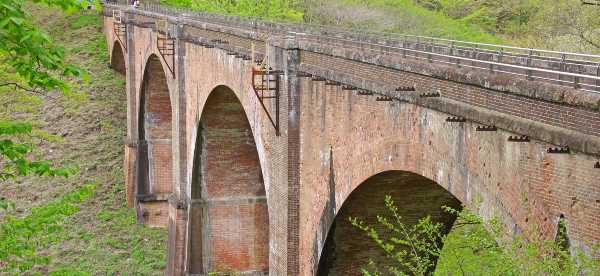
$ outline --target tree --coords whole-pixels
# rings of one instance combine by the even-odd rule
[[[380,271],[376,260],[371,260],[370,265],[362,269],[364,275],[501,275],[600,275],[600,260],[595,260],[578,249],[568,248],[568,240],[566,236],[566,221],[560,218],[557,240],[529,240],[519,235],[508,237],[504,234],[501,222],[495,218],[487,222],[464,207],[462,211],[443,206],[445,211],[457,216],[453,229],[446,235],[441,224],[433,222],[430,217],[423,218],[415,225],[406,225],[397,213],[397,208],[391,197],[386,196],[385,203],[390,214],[377,216],[378,223],[391,231],[391,235],[384,238],[375,226],[365,224],[361,219],[353,217],[348,219],[354,226],[364,231],[373,241],[374,245],[386,252],[386,256],[392,260],[394,265],[387,267],[387,271]]]
[[[68,78],[79,77],[87,78],[86,73],[79,68],[65,62],[63,49],[54,44],[50,37],[33,24],[29,14],[24,10],[24,0],[0,0],[0,63],[7,64],[20,79],[16,80],[0,80],[0,87],[10,86],[24,93],[30,93],[41,95],[51,90],[58,90],[64,93],[70,92]],[[29,157],[33,149],[31,144],[17,142],[20,136],[29,135],[32,130],[32,124],[9,119],[0,121],[0,181],[27,175],[31,173],[43,176],[66,176],[73,172],[73,168],[53,168],[50,161],[44,160],[33,160]],[[89,2],[73,0],[33,0],[33,2],[42,3],[60,8],[65,11],[70,12],[86,7]],[[7,204],[0,199],[0,207],[6,208]]]

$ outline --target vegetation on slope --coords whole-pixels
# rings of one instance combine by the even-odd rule
[[[291,0],[240,0],[236,1],[220,0],[161,0],[160,2],[167,5],[187,8],[198,11],[203,11],[235,15],[249,17],[258,17],[269,20],[301,22],[303,14],[301,10],[299,1]]]
[[[307,23],[342,26],[367,31],[378,31],[439,37],[476,42],[511,44],[518,46],[543,48],[566,51],[600,53],[600,6],[586,5],[580,0],[453,0],[243,0],[237,1],[215,0],[159,0],[164,4],[189,8],[195,10],[264,18],[271,20],[301,21]]]
[[[306,11],[305,18],[306,22],[328,25],[339,25],[361,30],[378,31],[448,38],[462,40],[495,43],[500,43],[501,39],[483,30],[479,26],[449,17],[438,11],[425,8],[416,4],[409,0],[335,0],[331,1],[317,0],[307,0],[305,6]]]
[[[75,275],[130,275],[134,274],[159,275],[164,271],[166,256],[166,230],[149,228],[136,223],[134,211],[125,207],[122,167],[123,138],[126,126],[126,97],[124,89],[124,78],[107,67],[108,57],[106,42],[101,31],[101,20],[97,13],[67,15],[58,10],[41,5],[30,5],[29,10],[32,18],[64,48],[66,61],[88,71],[92,77],[89,81],[74,79],[69,80],[73,93],[62,93],[55,91],[34,94],[10,87],[0,87],[0,120],[15,120],[31,122],[34,131],[29,135],[22,135],[21,139],[36,146],[33,154],[52,160],[57,164],[69,164],[79,168],[79,172],[67,178],[43,178],[35,176],[21,177],[1,183],[0,195],[13,205],[1,214],[0,223],[3,230],[17,220],[31,221],[36,213],[64,207],[71,211],[59,214],[51,227],[40,226],[38,218],[32,223],[39,226],[30,239],[34,246],[28,252],[37,260],[28,273],[36,274]],[[56,205],[56,199],[78,191],[91,184],[96,187],[84,200]],[[0,70],[0,79],[22,81],[6,64],[0,64],[4,70]],[[0,268],[7,268],[8,259],[16,258],[15,253],[0,253]],[[24,274],[16,269],[7,274]],[[0,239],[7,237],[0,231]]]

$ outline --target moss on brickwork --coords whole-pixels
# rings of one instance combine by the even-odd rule
[[[73,81],[74,94],[66,96],[52,93],[40,100],[37,96],[6,89],[0,91],[0,104],[8,108],[0,108],[0,118],[20,118],[34,123],[36,130],[31,140],[38,145],[38,154],[62,164],[72,164],[80,168],[79,173],[67,179],[59,178],[24,178],[3,185],[0,195],[15,204],[15,208],[8,211],[12,216],[23,217],[30,213],[31,207],[45,204],[88,183],[97,183],[92,196],[79,205],[80,211],[65,219],[63,237],[58,241],[36,248],[37,254],[50,257],[48,265],[38,265],[33,268],[33,273],[64,275],[162,275],[165,267],[167,230],[155,229],[136,224],[135,212],[125,207],[125,197],[122,168],[123,160],[123,139],[126,127],[126,98],[124,77],[108,68],[109,58],[106,42],[101,29],[101,17],[94,13],[67,15],[44,6],[30,6],[29,9],[33,17],[56,41],[64,46],[69,61],[90,71],[90,81]],[[2,79],[15,79],[11,75],[0,69]]]

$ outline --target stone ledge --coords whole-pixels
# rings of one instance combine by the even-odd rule
[[[164,202],[168,201],[171,194],[165,193],[154,193],[150,194],[136,194],[136,199],[140,202]]]

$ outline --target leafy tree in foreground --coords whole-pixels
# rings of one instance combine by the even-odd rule
[[[391,236],[382,236],[375,226],[367,224],[359,218],[349,217],[351,224],[364,231],[394,264],[381,271],[376,261],[371,260],[369,266],[362,268],[363,275],[561,275],[600,275],[600,263],[577,249],[570,250],[564,233],[566,225],[563,219],[559,224],[559,234],[556,241],[530,241],[519,235],[507,241],[502,234],[501,224],[496,218],[488,222],[464,208],[460,211],[447,207],[442,208],[447,212],[456,215],[457,219],[451,232],[447,235],[443,232],[443,225],[432,221],[430,217],[422,218],[416,225],[406,225],[398,214],[396,205],[390,196],[386,196],[385,201],[389,214],[376,216],[378,223],[391,231]]]
[[[38,27],[33,24],[30,16],[24,9],[25,0],[0,0],[0,63],[7,65],[19,79],[12,78],[7,80],[6,75],[0,76],[0,88],[11,87],[18,91],[40,95],[51,90],[57,90],[67,93],[71,91],[67,78],[78,77],[87,77],[84,71],[65,62],[63,49],[54,44],[48,35],[44,34]],[[34,160],[30,158],[33,147],[30,143],[18,143],[19,137],[30,135],[32,130],[32,124],[8,119],[0,121],[0,182],[20,176],[25,176],[31,173],[42,176],[66,176],[73,172],[73,168],[53,168],[50,161],[42,160]],[[88,2],[75,0],[33,0],[33,2],[46,4],[50,6],[58,7],[67,12],[79,10]],[[7,208],[7,203],[0,199],[0,208]]]

